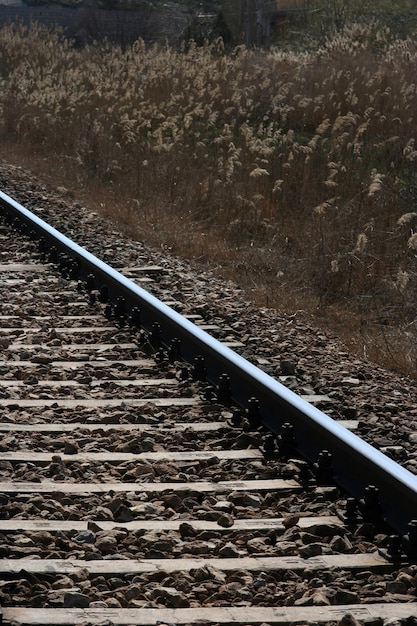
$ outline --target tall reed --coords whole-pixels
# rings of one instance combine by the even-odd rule
[[[383,325],[384,341],[393,326],[415,332],[416,263],[415,222],[417,195],[417,96],[416,77],[417,49],[415,39],[396,40],[386,27],[353,24],[312,52],[252,51],[241,46],[226,54],[221,40],[198,48],[192,42],[181,50],[136,43],[126,51],[102,43],[75,50],[58,32],[39,27],[8,26],[0,29],[0,135],[29,148],[34,153],[66,162],[82,184],[119,198],[113,216],[142,231],[151,231],[179,252],[199,257],[215,254],[219,264],[238,263],[254,286],[263,280],[269,304],[293,294],[323,309],[344,306],[368,323]],[[416,359],[413,347],[406,352],[411,369]]]

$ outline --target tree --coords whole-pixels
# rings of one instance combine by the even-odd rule
[[[272,16],[276,10],[277,3],[276,0],[223,0],[221,3],[221,12],[235,43],[243,43],[249,46],[268,46],[270,42]]]
[[[220,0],[220,10],[231,36],[232,43],[237,44],[243,43],[248,46],[268,46],[271,42],[274,20],[282,20],[290,26],[290,37],[300,42],[305,37],[315,40],[330,36],[336,31],[343,29],[346,24],[356,21],[365,22],[376,19],[389,26],[394,34],[404,36],[417,27],[417,0]]]
[[[354,21],[364,21],[372,19],[378,19],[390,25],[392,25],[399,21],[405,21],[417,15],[417,0],[305,0],[304,3],[310,16],[310,24],[313,25],[319,23],[323,32],[327,34],[333,30],[340,30],[348,23]]]

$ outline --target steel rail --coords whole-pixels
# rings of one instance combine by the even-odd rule
[[[312,464],[316,464],[324,451],[329,451],[332,457],[331,472],[333,481],[361,503],[370,494],[375,494],[374,487],[378,490],[376,508],[380,510],[382,518],[400,534],[406,534],[417,518],[417,477],[340,425],[255,366],[212,337],[140,287],[53,228],[4,193],[0,192],[0,210],[9,222],[33,238],[44,238],[47,249],[55,248],[58,258],[62,255],[76,262],[78,278],[89,282],[89,289],[100,290],[113,305],[123,302],[123,311],[127,317],[140,308],[140,326],[151,334],[158,324],[158,338],[166,348],[179,340],[181,358],[190,363],[204,359],[204,370],[207,380],[216,387],[224,390],[224,381],[227,380],[226,396],[232,401],[278,436],[284,424],[290,423],[294,430],[295,449]]]

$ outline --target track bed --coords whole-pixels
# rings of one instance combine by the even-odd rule
[[[316,482],[302,457],[265,451],[265,429],[248,423],[233,425],[234,406],[218,402],[207,392],[208,384],[185,374],[181,360],[162,358],[159,348],[138,331],[104,315],[104,306],[75,281],[63,279],[53,264],[46,261],[35,244],[0,222],[0,278],[2,289],[0,345],[0,601],[4,623],[35,625],[118,624],[303,624],[337,623],[348,614],[367,624],[381,624],[384,618],[406,619],[417,615],[416,591],[417,567],[410,563],[394,563],[377,550],[387,547],[389,528],[362,519],[345,522],[346,496],[335,485]],[[204,327],[204,321],[195,316],[194,322]]]

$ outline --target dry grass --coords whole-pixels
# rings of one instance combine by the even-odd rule
[[[0,29],[0,132],[3,139],[41,164],[56,163],[54,175],[94,207],[148,243],[167,246],[177,254],[215,265],[225,276],[235,278],[259,304],[299,310],[338,330],[356,351],[407,374],[416,375],[416,274],[417,133],[416,42],[393,40],[387,28],[352,25],[314,52],[250,51],[240,47],[226,55],[220,41],[209,46],[178,51],[171,48],[146,47],[141,41],[125,52],[101,44],[75,50],[58,35],[39,27]]]

